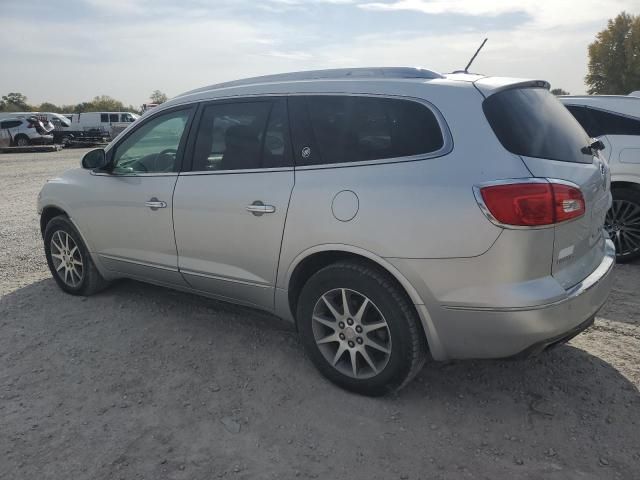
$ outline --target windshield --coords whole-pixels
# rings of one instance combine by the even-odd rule
[[[567,109],[548,90],[541,88],[513,88],[490,96],[483,102],[483,110],[494,132],[504,147],[509,151],[518,155],[579,163],[592,163],[593,159],[591,153],[583,153],[582,149],[591,143],[588,135]]]

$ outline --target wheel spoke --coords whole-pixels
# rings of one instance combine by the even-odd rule
[[[336,323],[325,319],[316,315],[312,316],[313,320],[335,331],[337,327]]]
[[[362,326],[365,333],[368,333],[382,328],[386,328],[387,327],[387,323],[383,321],[371,324],[366,324]]]
[[[73,247],[70,251],[69,256],[72,257],[73,257],[75,253],[78,249],[78,247],[77,246],[73,246]]]
[[[369,338],[368,338],[365,344],[367,346],[375,349],[386,354],[387,354],[391,353],[389,349],[379,344],[373,340]]]
[[[354,316],[354,318],[356,321],[361,323],[365,312],[370,302],[368,298],[365,298],[363,302]]]
[[[57,254],[51,253],[51,257],[54,258],[55,258],[61,261],[63,260],[63,258],[62,254]]]
[[[335,308],[328,299],[326,295],[326,294],[322,296],[322,300],[336,320],[337,320],[343,316],[335,309]]]
[[[362,348],[359,352],[365,360],[375,374],[377,374],[378,370],[365,348]]]
[[[344,343],[340,343],[332,362],[333,366],[335,366],[338,362],[346,350],[346,347]]]
[[[321,339],[317,340],[316,341],[317,344],[323,344],[335,342],[341,342],[335,332]]]
[[[60,271],[61,269],[65,267],[65,265],[63,261],[61,261],[56,268],[56,271]]]
[[[352,372],[354,377],[357,377],[357,351],[353,349],[352,348],[349,352],[350,356],[350,360],[352,367]]]
[[[346,289],[342,288],[344,289],[341,289],[342,302],[343,306],[343,316],[351,316],[348,300],[346,292]]]

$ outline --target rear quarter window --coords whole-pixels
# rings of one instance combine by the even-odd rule
[[[587,133],[569,111],[548,90],[541,88],[514,88],[491,95],[483,103],[483,110],[492,129],[504,148],[517,155],[578,163],[593,163],[593,155],[582,153],[581,149],[590,143]]]
[[[299,165],[331,164],[397,158],[433,153],[444,147],[444,137],[439,124],[433,112],[426,106],[415,101],[387,98],[348,96],[332,96],[320,95],[294,98],[293,113],[307,116],[316,154],[297,156],[296,160]]]

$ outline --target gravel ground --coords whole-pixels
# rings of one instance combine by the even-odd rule
[[[214,478],[487,479],[640,479],[640,264],[617,266],[614,291],[595,326],[569,343],[534,359],[519,361],[472,361],[428,365],[411,385],[392,398],[370,399],[343,392],[320,377],[305,356],[293,330],[287,323],[262,313],[127,280],[89,299],[65,295],[57,288],[46,269],[35,207],[36,194],[46,179],[77,164],[84,150],[49,153],[0,155],[0,473],[0,479],[210,479]]]

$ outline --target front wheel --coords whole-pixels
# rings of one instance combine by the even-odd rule
[[[312,276],[303,288],[298,301],[297,320],[302,342],[312,361],[324,376],[341,387],[362,394],[376,396],[398,390],[411,380],[420,370],[426,358],[426,342],[414,308],[408,298],[388,275],[375,268],[355,262],[340,262],[323,268]]]
[[[614,243],[616,248],[616,258],[618,262],[623,263],[632,261],[640,258],[640,189],[624,188],[617,188],[612,191],[613,201],[611,209],[608,211],[605,222],[605,227]]]
[[[104,288],[107,284],[96,268],[80,235],[70,220],[65,216],[60,215],[50,220],[45,229],[44,236],[45,252],[48,265],[54,279],[62,290],[73,295],[81,295],[86,296],[97,292]]]

